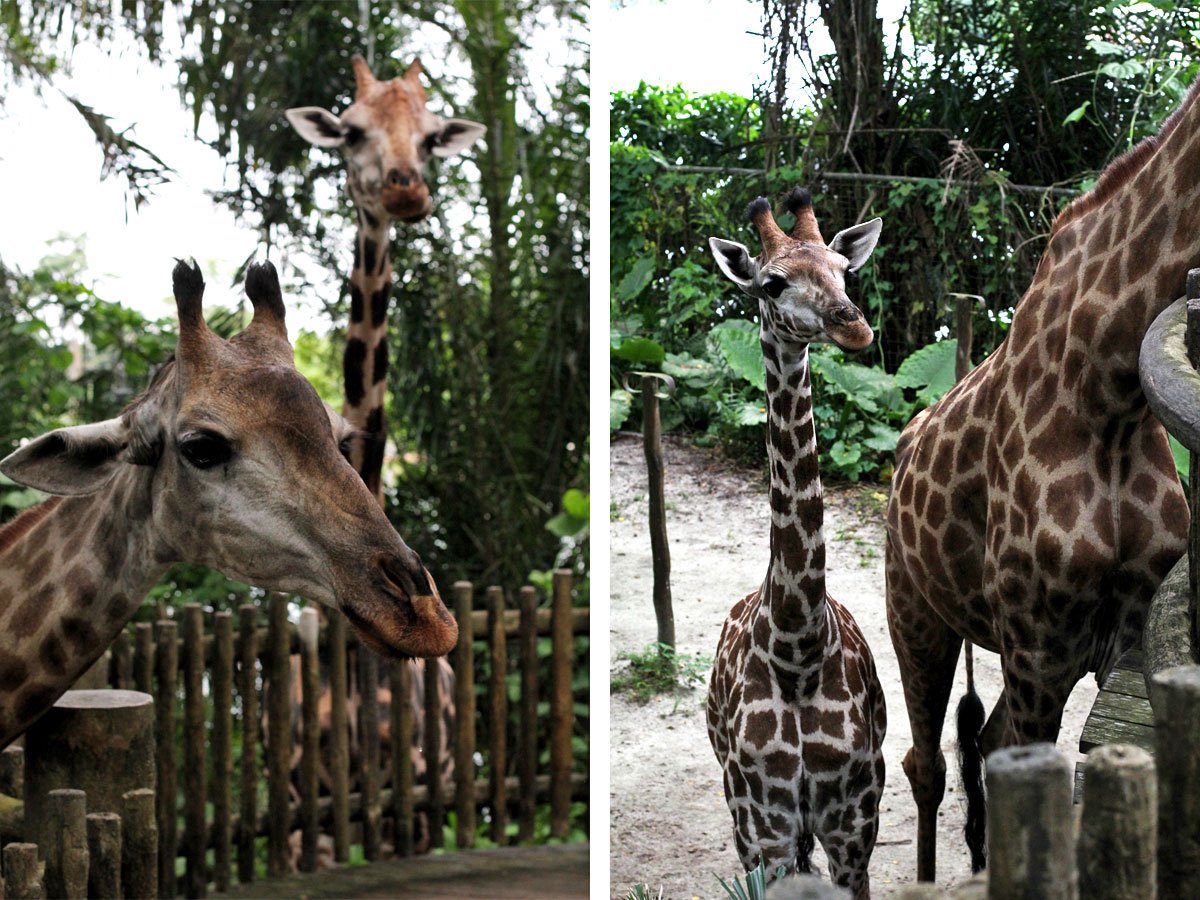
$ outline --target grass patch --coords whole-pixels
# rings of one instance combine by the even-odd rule
[[[711,659],[700,655],[678,654],[666,644],[653,643],[640,653],[634,653],[626,657],[628,664],[626,669],[614,675],[611,680],[611,692],[616,693],[626,693],[633,701],[644,704],[657,695],[688,690],[704,683],[706,674],[711,665]]]

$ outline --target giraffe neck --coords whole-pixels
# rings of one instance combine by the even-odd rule
[[[828,634],[823,525],[823,501],[813,418],[807,345],[798,349],[778,343],[764,327],[761,338],[766,373],[771,522],[769,571],[764,586],[770,626],[769,656],[779,675],[798,679],[815,673],[819,668]]]
[[[1079,199],[1061,215],[1034,278],[1013,319],[1011,341],[1019,347],[1042,341],[1046,358],[1063,363],[1063,390],[1079,389],[1081,411],[1108,420],[1145,412],[1138,376],[1138,355],[1142,339],[1156,315],[1184,292],[1187,269],[1200,264],[1200,82],[1156,138],[1144,143],[1110,166],[1091,195]]]
[[[131,467],[94,495],[50,499],[0,531],[0,681],[0,746],[6,746],[78,679],[104,651],[135,612],[148,591],[167,568],[169,551],[152,538],[151,476],[139,467]]]
[[[387,316],[392,277],[389,249],[390,222],[360,210],[353,271],[350,278],[351,312],[344,361],[345,394],[344,415],[362,434],[352,440],[350,462],[382,505],[383,501],[381,473],[387,433],[384,408],[388,361]]]

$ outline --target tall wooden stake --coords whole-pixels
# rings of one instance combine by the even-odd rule
[[[642,393],[644,416],[644,451],[647,465],[649,494],[649,527],[651,542],[653,573],[653,601],[657,622],[657,642],[674,650],[676,644],[670,585],[670,559],[665,516],[664,485],[664,466],[661,443],[661,425],[657,391],[657,379],[645,375],[642,379]]]

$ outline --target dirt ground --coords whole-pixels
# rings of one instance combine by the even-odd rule
[[[622,899],[636,882],[667,898],[724,897],[716,876],[728,879],[741,872],[717,764],[708,741],[704,720],[706,686],[639,705],[616,693],[611,704],[611,893]],[[715,453],[668,440],[665,446],[667,515],[672,567],[672,588],[678,652],[712,657],[729,607],[760,584],[766,570],[769,514],[762,474],[734,466]],[[871,863],[873,897],[887,896],[916,877],[915,804],[899,762],[911,743],[897,663],[886,627],[883,564],[885,494],[878,488],[826,486],[826,529],[829,592],[851,610],[871,647],[886,692],[889,722],[886,740],[887,784],[881,809],[880,835]],[[655,638],[645,470],[640,435],[616,435],[611,451],[611,672],[624,670],[629,653],[644,650]],[[951,770],[939,820],[938,881],[945,886],[969,878],[969,860],[962,837],[964,810],[954,756],[953,707],[961,690],[955,692],[941,743]],[[1078,739],[1097,689],[1090,676],[1077,685],[1066,711],[1058,746],[1072,760],[1078,759]],[[988,710],[1000,694],[998,657],[976,648],[976,684]],[[813,860],[825,871],[819,844]],[[960,663],[958,685],[966,686]]]

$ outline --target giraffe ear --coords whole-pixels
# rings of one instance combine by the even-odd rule
[[[879,217],[846,229],[838,233],[828,245],[829,249],[846,257],[850,262],[849,271],[854,272],[863,265],[872,253],[878,241],[882,226],[882,221]]]
[[[745,292],[750,293],[757,264],[750,256],[746,247],[739,243],[710,236],[709,245],[718,266],[725,276]]]
[[[468,148],[486,133],[486,126],[472,121],[461,119],[449,119],[444,121],[440,130],[433,136],[430,142],[430,149],[433,155],[441,157],[447,157],[459,154]]]
[[[345,141],[346,128],[334,114],[320,107],[287,108],[285,115],[295,130],[304,138],[316,146],[331,148],[342,146]]]
[[[54,430],[35,439],[0,461],[0,472],[17,482],[52,494],[69,495],[88,494],[100,489],[113,477],[122,463],[119,457],[128,440],[128,428],[119,417],[97,423]]]

